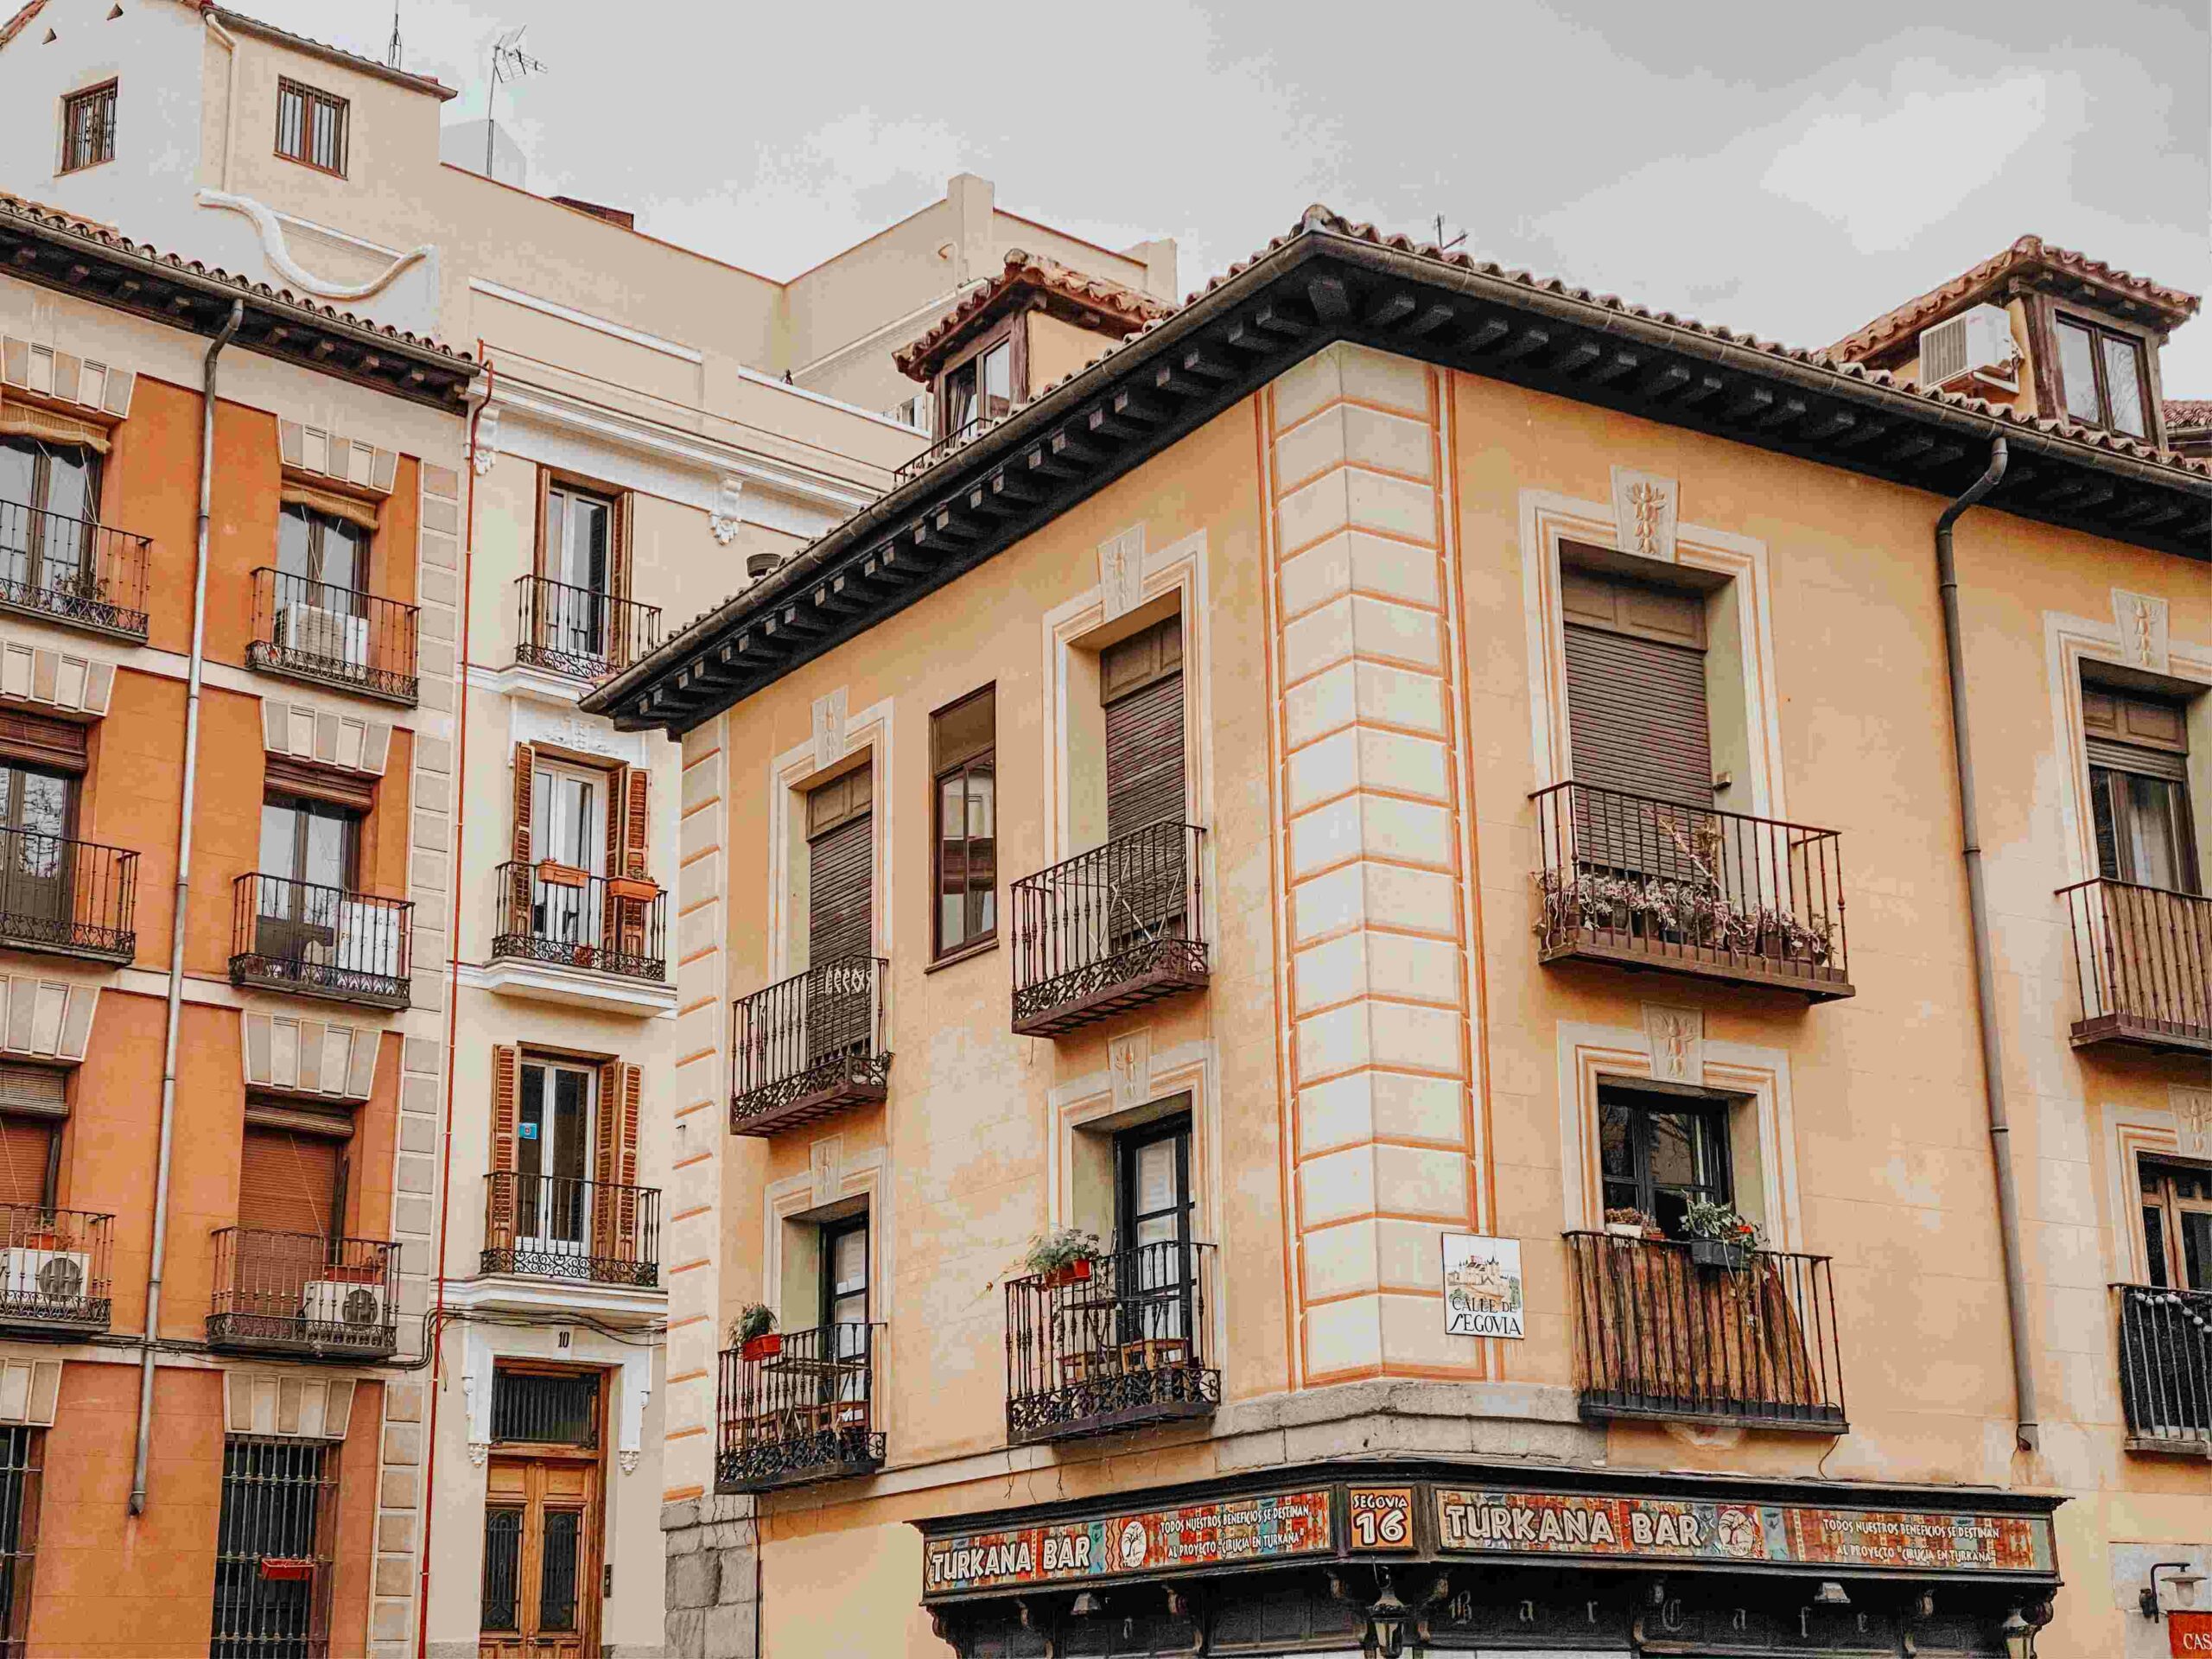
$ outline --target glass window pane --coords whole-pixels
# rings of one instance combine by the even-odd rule
[[[588,1108],[588,1073],[565,1066],[553,1073],[552,1161],[548,1173],[561,1177],[581,1180],[587,1174],[585,1161]]]
[[[88,522],[97,518],[96,482],[96,458],[90,450],[73,445],[47,447],[47,475],[45,499],[38,504],[49,512]]]
[[[976,365],[971,361],[949,372],[944,384],[945,410],[945,435],[953,436],[976,417]]]
[[[0,500],[25,508],[34,507],[33,484],[38,454],[36,446],[28,439],[0,439]],[[13,533],[5,528],[6,520],[0,518],[0,539],[10,537]]]
[[[2102,340],[2107,392],[2111,404],[2111,425],[2115,430],[2140,438],[2148,435],[2143,397],[2140,350],[2133,341],[2107,335]]]
[[[289,504],[282,510],[279,519],[276,569],[284,575],[304,579],[310,576],[312,516],[308,508]],[[280,583],[280,588],[292,585]]]
[[[2183,1274],[2186,1288],[2200,1291],[2212,1291],[2212,1212],[2185,1211],[2178,1214],[2177,1225],[2181,1238]]]
[[[575,1511],[549,1510],[544,1513],[538,1627],[541,1631],[569,1631],[575,1628],[577,1578],[581,1516]]]
[[[2145,1238],[2146,1262],[2150,1285],[2162,1288],[2170,1287],[2164,1210],[2156,1205],[2145,1205],[2141,1211]]]
[[[296,867],[298,830],[296,810],[289,802],[266,802],[262,809],[259,873],[272,876],[296,879],[299,874]]]
[[[2174,781],[2130,773],[2125,775],[2127,806],[2125,828],[2133,880],[2141,885],[2172,891],[2180,890],[2183,852],[2178,837],[2177,785]]]
[[[543,1173],[544,1140],[548,1118],[546,1096],[550,1069],[541,1065],[525,1065],[522,1069],[515,1154],[517,1172],[525,1179],[520,1183],[524,1200],[534,1212],[537,1194],[534,1179]],[[523,1217],[521,1224],[525,1232],[535,1231],[534,1216]]]
[[[2063,391],[2067,413],[2076,420],[2092,424],[2102,424],[2097,391],[2094,337],[2088,329],[2061,321],[2056,326]]]
[[[995,419],[1009,412],[1013,405],[1011,368],[1011,341],[992,347],[982,358],[982,390],[979,412],[984,418]]]
[[[864,1229],[854,1229],[839,1233],[835,1240],[833,1262],[833,1287],[840,1299],[866,1288],[867,1281],[868,1236]]]
[[[487,1509],[484,1547],[481,1630],[506,1632],[517,1629],[519,1552],[523,1516],[519,1509]]]
[[[355,592],[364,591],[366,569],[366,532],[362,527],[344,520],[327,518],[321,520],[321,581],[338,588]]]
[[[305,814],[306,842],[304,865],[300,874],[302,880],[325,887],[343,889],[350,885],[350,847],[352,825],[349,818],[334,810],[308,810]]]

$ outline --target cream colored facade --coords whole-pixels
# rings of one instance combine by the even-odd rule
[[[663,1643],[660,1452],[671,1376],[664,1350],[670,1285],[712,1252],[712,1234],[668,1192],[690,1154],[675,1100],[683,963],[702,948],[702,921],[677,893],[694,829],[675,752],[577,711],[590,679],[769,564],[878,498],[928,435],[905,418],[913,391],[890,355],[1020,246],[1166,295],[1174,284],[1173,243],[1103,250],[996,208],[988,181],[962,175],[940,200],[789,283],[771,280],[439,162],[439,120],[448,89],[226,12],[155,0],[112,17],[92,0],[47,0],[0,41],[0,138],[13,169],[0,186],[368,320],[465,344],[483,364],[455,494],[424,505],[424,523],[456,552],[422,575],[423,665],[459,683],[433,709],[453,767],[419,821],[417,961],[442,964],[417,988],[395,1154],[410,1319],[434,1310],[441,1336],[420,1383],[423,1420],[386,1435],[378,1471],[373,1586],[365,1623],[333,1631],[334,1652],[477,1654],[486,1487],[500,1466],[493,1419],[493,1373],[510,1362],[547,1362],[600,1377],[603,1586],[593,1627],[608,1655],[657,1655]],[[635,1067],[640,1086],[633,1168],[645,1211],[627,1210],[611,1272],[574,1238],[531,1266],[526,1239],[489,1236],[498,1051],[580,1065],[591,1072],[589,1121],[618,1110],[600,1067]],[[666,897],[625,913],[650,919],[639,961],[584,966],[542,926],[547,887],[520,924],[499,870],[515,852],[516,754],[598,789],[600,821],[625,779],[643,780],[642,877]],[[613,508],[621,604],[586,621],[585,663],[546,664],[560,626],[539,581],[562,573],[545,526],[550,491],[576,490]],[[347,127],[342,169],[310,168],[275,151],[281,80],[345,100]],[[60,171],[54,126],[67,95],[113,79],[118,89],[115,160]]]
[[[2012,1612],[2049,1656],[2150,1656],[2167,1636],[2136,1608],[2152,1564],[2212,1555],[2207,1464],[2143,1449],[2123,1410],[2115,1285],[2146,1283],[2136,1160],[2211,1160],[2204,1055],[2075,1045],[2082,995],[2063,889],[2095,876],[2082,690],[2126,683],[2184,707],[2195,789],[2212,747],[2212,608],[2202,466],[1717,335],[1380,239],[1318,213],[1233,279],[936,467],[896,511],[846,528],[593,696],[622,724],[680,739],[686,804],[683,906],[717,922],[680,982],[689,1156],[672,1202],[713,1216],[720,1251],[671,1293],[671,1373],[700,1377],[738,1309],[764,1300],[795,1331],[827,1316],[791,1258],[826,1222],[867,1214],[880,1467],[750,1490],[731,1454],[789,1433],[693,1382],[665,1401],[671,1654],[725,1656],[762,1655],[1374,1652],[1395,1592],[1407,1652],[1998,1653]],[[1701,608],[1717,806],[1837,837],[1751,856],[1756,887],[1813,844],[1840,849],[1835,938],[1820,997],[1658,959],[1540,961],[1548,790],[1573,780],[1562,572],[1647,581]],[[1600,1408],[1576,1261],[1605,1224],[1600,1091],[1651,1089],[1719,1115],[1739,1210],[1833,1294],[1762,1316],[1802,1333],[1832,1316],[1835,1377],[1766,1384],[1779,1410]],[[1182,631],[1185,818],[1205,832],[1189,929],[1206,942],[1204,987],[1042,1039],[1008,1029],[1039,921],[1013,884],[1102,845],[1099,652],[1165,617]],[[1067,1225],[1111,1236],[1113,1136],[1170,1109],[1187,1113],[1192,1240],[1212,1248],[1203,1313],[1176,1330],[1218,1373],[1218,1407],[1078,1439],[1014,1435],[1011,1369],[1050,1332],[1010,1331],[1030,1239]],[[730,1136],[732,1007],[808,965],[801,891],[806,791],[865,761],[874,779],[872,950],[887,961],[887,1097],[779,1132]],[[1531,1527],[1495,1556],[1451,1537],[1451,1490],[1624,1494],[1780,1516],[1793,1504],[1942,1514],[2056,1539],[2044,1566],[1805,1556],[1779,1574],[1705,1569],[1783,1547],[1740,1534],[1700,1554],[1669,1533],[1582,1553]],[[2041,1421],[2015,1398],[1932,533],[2003,438],[2017,480],[1958,525],[1961,606],[2032,1378]],[[932,713],[988,686],[995,706],[996,947],[933,964]],[[1447,1335],[1439,1240],[1465,1234],[1518,1242],[1526,1274],[1524,1339]],[[1161,1559],[1153,1511],[1313,1488],[1333,1507],[1325,1531]],[[899,595],[785,664],[770,620],[837,584]],[[1400,1554],[1357,1533],[1347,1490],[1411,1494],[1415,1541]],[[1158,1408],[1153,1364],[1093,1344],[1050,1380],[1077,1395],[1104,1364]],[[2118,499],[2138,529],[2045,522],[2068,500]],[[1666,1326],[1666,1284],[1708,1311],[1688,1277],[1614,1294]],[[1804,1408],[1836,1380],[1834,1422]]]

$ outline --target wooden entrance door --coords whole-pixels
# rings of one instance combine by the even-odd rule
[[[601,1525],[600,1470],[594,1459],[528,1457],[492,1459],[486,1503],[480,1659],[580,1659],[598,1654],[599,1590]]]

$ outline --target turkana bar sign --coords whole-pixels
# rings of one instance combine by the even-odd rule
[[[1322,1489],[1230,1498],[1173,1509],[1136,1511],[1095,1519],[934,1539],[926,1547],[925,1593],[932,1595],[1149,1572],[1179,1570],[1333,1552],[1330,1491]]]
[[[1440,1549],[1446,1554],[1566,1554],[1929,1571],[2049,1573],[2055,1570],[2055,1551],[2048,1517],[2029,1515],[1883,1511],[1664,1498],[1438,1489],[1434,1493]]]

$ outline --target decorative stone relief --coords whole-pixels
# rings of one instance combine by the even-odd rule
[[[99,992],[99,987],[18,975],[0,976],[0,1052],[7,1055],[75,1063],[83,1061]]]
[[[482,410],[476,422],[474,440],[470,450],[470,461],[475,474],[479,478],[487,475],[499,457],[498,438],[502,406],[497,404],[489,404]]]
[[[267,753],[377,776],[384,775],[388,760],[392,727],[387,722],[318,709],[312,705],[266,698],[263,704],[264,747]]]
[[[20,338],[0,336],[0,383],[117,419],[128,417],[137,373]]]
[[[1611,490],[1619,550],[1668,564],[1676,562],[1676,531],[1679,486],[1675,480],[1616,466],[1611,470]]]
[[[513,742],[543,745],[633,765],[647,763],[643,734],[617,732],[607,722],[565,708],[557,709],[518,697],[511,703],[511,730]]]
[[[2176,1084],[2171,1086],[2170,1098],[2177,1130],[2177,1151],[2196,1157],[2212,1157],[2212,1089]]]
[[[622,1472],[626,1475],[632,1474],[636,1471],[640,1458],[639,1448],[632,1447],[621,1449],[618,1453],[618,1460]]]
[[[251,1434],[306,1440],[343,1440],[346,1435],[355,1386],[353,1379],[323,1377],[293,1372],[263,1372],[235,1370],[227,1373],[225,1399],[226,1433]]]
[[[261,238],[263,252],[270,267],[290,284],[319,299],[335,302],[358,301],[380,293],[405,271],[435,251],[435,245],[425,244],[397,255],[383,270],[362,283],[346,284],[317,276],[292,257],[281,219],[269,206],[248,197],[202,188],[195,197],[201,207],[238,213],[252,224]]]
[[[1141,593],[1145,550],[1145,529],[1142,523],[1122,531],[1098,544],[1099,582],[1104,620],[1111,620],[1135,607]]]
[[[1151,1098],[1151,1033],[1147,1027],[1109,1040],[1108,1056],[1114,1107],[1118,1110],[1144,1104]]]
[[[1643,1008],[1644,1026],[1650,1049],[1652,1074],[1655,1080],[1700,1087],[1704,1084],[1703,1015],[1700,1010],[1646,1003]]]
[[[28,1359],[10,1357],[0,1360],[0,1423],[51,1427],[55,1421],[62,1367],[60,1359]]]
[[[468,1459],[472,1466],[480,1467],[484,1465],[487,1459],[489,1448],[488,1443],[481,1441],[470,1441],[467,1446]]]
[[[817,770],[826,769],[842,758],[845,751],[845,731],[848,715],[848,694],[845,687],[839,687],[812,702],[812,728],[815,766]]]
[[[115,672],[115,664],[72,652],[10,640],[0,640],[0,698],[35,704],[60,713],[103,717],[108,713]]]
[[[243,1060],[246,1085],[348,1101],[366,1101],[372,1094],[380,1034],[376,1029],[335,1025],[309,1018],[247,1010],[242,1014]]]
[[[330,478],[353,487],[388,495],[395,485],[397,452],[381,448],[301,423],[279,420],[280,453],[283,466],[289,471]]]
[[[744,480],[734,477],[725,477],[721,481],[716,505],[709,518],[710,530],[718,544],[728,545],[734,540],[743,521],[742,512]]]
[[[2137,668],[2162,676],[2169,672],[2168,631],[2169,603],[2164,598],[2113,589],[2112,594],[2114,614],[2127,661]]]
[[[837,1199],[842,1162],[842,1136],[830,1135],[810,1144],[809,1150],[811,1201],[816,1207],[824,1206]]]

